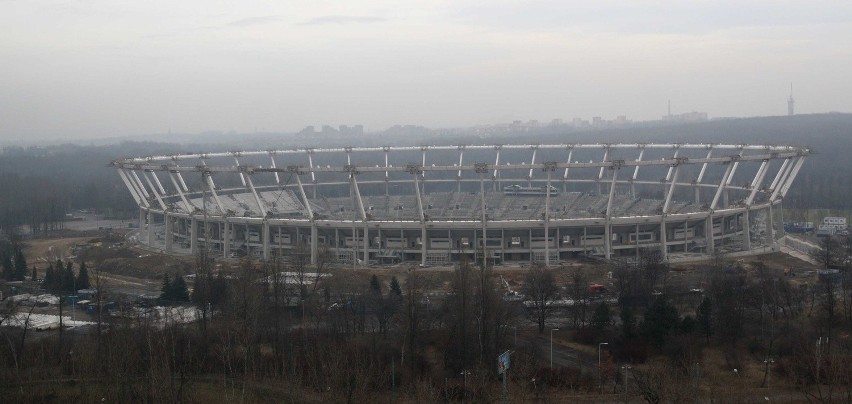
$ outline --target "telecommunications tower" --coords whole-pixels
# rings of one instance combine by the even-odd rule
[[[793,93],[792,84],[791,82],[790,90],[791,88],[790,95],[787,101],[788,107],[788,116],[790,116],[794,115],[794,107],[795,101],[793,97]]]

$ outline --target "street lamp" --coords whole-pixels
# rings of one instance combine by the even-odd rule
[[[513,326],[514,334],[514,347],[517,348],[517,326]]]
[[[602,346],[607,345],[609,344],[605,342],[601,342],[603,343],[599,343],[598,352],[598,365],[599,385],[599,390],[602,391],[602,381],[601,362],[601,354]]]
[[[767,389],[770,388],[771,372],[771,365],[775,363],[773,358],[768,358],[763,361],[766,366],[767,372],[767,378],[766,385]]]
[[[466,384],[467,376],[471,374],[470,370],[465,369],[459,374],[463,375],[463,388],[466,389]]]
[[[627,370],[631,370],[633,368],[629,365],[622,365],[621,368],[623,377],[624,387],[624,391],[626,395],[628,391],[628,384],[627,386],[628,381],[628,377]]]
[[[555,329],[551,329],[550,336],[550,368],[553,369],[553,331],[559,331],[558,327]]]

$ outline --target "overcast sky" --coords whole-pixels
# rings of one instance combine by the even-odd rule
[[[437,128],[536,119],[540,120],[626,116],[634,120],[660,119],[670,100],[673,112],[703,111],[715,116],[784,115],[791,81],[799,113],[852,111],[852,1],[700,1],[626,0],[564,1],[379,1],[235,1],[0,0],[0,141],[41,138],[89,138],[173,132],[228,131],[294,131],[308,125],[364,124],[368,130],[380,130],[394,124],[418,124]]]

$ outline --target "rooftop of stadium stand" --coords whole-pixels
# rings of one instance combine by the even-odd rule
[[[435,192],[423,195],[424,213],[433,220],[479,220],[481,216],[479,192]],[[540,220],[545,209],[545,198],[541,196],[507,195],[500,192],[485,192],[486,213],[490,220]],[[608,195],[585,192],[568,192],[550,196],[550,215],[551,219],[570,218],[586,218],[603,217],[607,206]],[[374,220],[390,221],[399,220],[418,220],[417,196],[413,195],[362,196],[366,212]],[[293,190],[282,190],[259,192],[260,197],[273,215],[280,217],[307,216],[307,210]],[[351,197],[319,197],[310,201],[313,211],[323,219],[340,220],[361,220]],[[627,195],[615,195],[612,207],[612,216],[641,216],[658,214],[664,201],[655,199],[632,198]],[[250,193],[221,195],[220,199],[226,210],[239,217],[259,216],[254,196]],[[691,203],[675,201],[670,208],[671,213],[702,211],[703,207]],[[215,215],[222,214],[214,202],[207,200],[208,213]],[[196,206],[202,206],[202,198],[196,198],[191,201]]]

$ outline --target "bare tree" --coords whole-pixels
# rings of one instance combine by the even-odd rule
[[[589,285],[588,278],[582,268],[577,268],[571,275],[571,283],[568,288],[571,294],[571,298],[574,304],[572,305],[573,325],[576,328],[580,328],[585,327],[588,316],[588,312],[590,300]]]
[[[558,290],[553,272],[550,268],[538,263],[534,263],[527,271],[524,277],[524,282],[523,293],[530,299],[526,303],[528,306],[528,312],[533,321],[537,324],[539,333],[543,333],[546,326],[546,322],[551,315],[553,310],[553,301],[555,298]]]
[[[813,259],[820,263],[823,268],[839,268],[845,260],[846,250],[841,244],[838,238],[834,237],[820,237],[817,244],[818,248],[813,249],[808,253]]]

